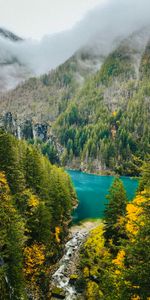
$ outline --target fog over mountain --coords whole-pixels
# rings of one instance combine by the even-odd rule
[[[104,6],[98,7],[86,15],[86,17],[73,28],[71,30],[53,35],[43,37],[40,41],[32,40],[22,40],[14,41],[4,34],[0,36],[0,90],[11,88],[15,86],[21,81],[31,76],[45,73],[58,66],[70,57],[75,51],[84,46],[88,47],[92,50],[101,54],[108,54],[115,46],[119,39],[123,39],[134,31],[146,26],[149,26],[150,12],[150,2],[147,0],[108,0]]]

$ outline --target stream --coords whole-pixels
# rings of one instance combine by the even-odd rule
[[[64,293],[64,297],[61,299],[72,300],[76,299],[78,295],[76,291],[74,286],[70,283],[70,277],[71,275],[76,273],[76,269],[80,247],[87,237],[90,231],[91,230],[97,226],[98,226],[99,222],[87,222],[83,224],[85,225],[80,226],[76,226],[72,228],[71,232],[71,236],[70,240],[66,243],[65,247],[65,251],[63,256],[60,260],[58,266],[58,268],[52,276],[52,286],[57,287],[62,289]]]

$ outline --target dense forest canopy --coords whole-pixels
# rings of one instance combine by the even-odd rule
[[[63,170],[51,165],[47,158],[42,155],[39,150],[23,141],[19,141],[11,135],[1,132],[0,135],[0,223],[1,230],[0,239],[0,259],[1,263],[0,272],[0,291],[1,299],[28,299],[29,294],[42,300],[42,291],[46,295],[48,288],[48,277],[52,266],[58,259],[63,251],[63,246],[68,234],[68,226],[71,220],[71,211],[76,202],[76,195],[69,177]]]
[[[80,274],[76,283],[76,286],[79,292],[83,294],[83,298],[88,300],[92,299],[93,300],[103,299],[108,300],[148,300],[150,296],[150,288],[149,284],[150,272],[150,159],[144,165],[143,170],[143,174],[138,191],[134,199],[131,203],[127,203],[124,189],[122,183],[118,178],[114,180],[108,196],[109,202],[105,212],[104,223],[92,231],[89,237],[82,247],[80,260]]]
[[[106,59],[100,70],[94,76],[87,80],[83,87],[75,97],[68,107],[66,111],[60,115],[56,122],[54,129],[59,138],[61,144],[65,146],[66,150],[65,157],[63,157],[64,163],[72,162],[73,158],[76,160],[79,159],[82,164],[86,166],[88,170],[94,171],[97,166],[100,169],[113,170],[119,174],[139,176],[141,164],[150,150],[150,137],[149,133],[150,121],[150,91],[148,67],[149,63],[149,43],[142,57],[137,77],[136,67],[134,63],[133,54],[130,48],[125,45],[119,48],[111,54]]]

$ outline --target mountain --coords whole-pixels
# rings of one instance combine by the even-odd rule
[[[23,62],[19,57],[16,51],[15,52],[15,47],[23,42],[23,39],[22,39],[11,32],[5,29],[0,28],[0,49],[1,47],[0,54],[0,93],[2,93],[17,86],[18,84],[28,78],[33,74],[27,64],[23,63]]]
[[[139,174],[139,170],[141,162],[149,151],[150,141],[149,129],[150,123],[150,95],[149,74],[150,54],[149,31],[144,30],[135,33],[127,39],[122,42],[119,47],[106,58],[101,68],[95,75],[85,82],[84,86],[77,94],[64,113],[60,115],[55,124],[54,131],[62,145],[67,149],[63,160],[65,164],[72,168],[79,168],[93,172],[104,170],[114,170],[121,174],[132,175]]]
[[[65,150],[61,158],[64,164],[70,167],[80,168],[88,170],[92,172],[104,170],[114,170],[119,173],[131,175],[136,173],[138,175],[141,162],[148,151],[149,145],[149,82],[148,78],[149,74],[149,47],[150,33],[149,28],[144,28],[131,34],[128,38],[116,41],[114,49],[110,54],[102,55],[101,49],[98,51],[92,47],[85,47],[75,53],[71,58],[54,70],[47,74],[43,75],[39,78],[31,78],[23,84],[19,85],[16,89],[7,93],[0,98],[0,108],[4,116],[1,117],[1,123],[4,124],[5,113],[10,112],[15,116],[17,126],[19,126],[19,133],[23,137],[32,139],[35,135],[39,137],[43,135],[45,142],[48,137],[48,132],[56,137],[57,141]]]
[[[15,42],[19,41],[22,41],[22,38],[19,37],[13,33],[5,29],[1,28],[0,29],[0,36],[4,38],[6,38],[12,41],[17,41]]]
[[[20,85],[13,90],[8,93],[4,94],[0,99],[0,107],[2,112],[11,111],[9,112],[16,113],[17,111],[18,118],[22,120],[24,119],[31,118],[39,122],[44,122],[42,121],[50,122],[54,121],[59,114],[66,109],[69,102],[80,88],[83,84],[86,79],[97,71],[101,65],[104,60],[104,56],[100,54],[95,53],[90,49],[86,49],[84,48],[79,51],[63,64],[58,67],[57,69],[53,70],[47,74],[43,75],[39,78],[33,77],[26,81],[24,84]]]
[[[2,112],[10,111],[17,114],[19,118],[36,118],[37,121],[45,121],[49,120],[52,121],[63,111],[64,111],[70,99],[72,99],[87,78],[97,72],[101,67],[104,61],[109,55],[109,51],[105,51],[106,46],[100,40],[94,42],[90,45],[86,45],[79,50],[69,59],[63,64],[51,71],[47,74],[43,75],[39,78],[33,77],[28,80],[0,98],[0,107]],[[112,42],[111,50],[121,47],[124,48],[124,53],[129,53],[135,68],[135,76],[138,76],[139,66],[141,57],[146,45],[149,35],[149,29],[144,29],[135,33],[128,38],[121,41],[121,38]],[[116,85],[115,90],[118,89]],[[105,64],[107,69],[106,62]]]

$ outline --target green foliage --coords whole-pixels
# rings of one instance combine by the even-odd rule
[[[3,289],[3,285],[5,285],[5,292],[2,290],[0,290],[0,294],[5,293],[8,295],[12,294],[12,299],[17,299],[21,298],[25,299],[25,293],[24,286],[25,288],[23,277],[23,248],[25,240],[24,234],[25,230],[24,223],[21,217],[14,208],[9,188],[7,182],[3,173],[0,173],[0,233],[0,256],[3,263],[0,276],[0,280],[1,284],[0,288]]]
[[[107,85],[112,79],[113,81],[115,77],[122,76],[124,80],[124,78],[128,78],[134,75],[134,71],[131,63],[131,59],[129,55],[128,54],[128,49],[126,48],[119,48],[119,49],[115,51],[111,54],[109,56],[104,63],[100,72],[100,82],[101,82]]]
[[[42,280],[48,284],[47,271],[51,266],[60,257],[64,242],[68,234],[68,225],[71,220],[71,212],[76,200],[76,196],[69,176],[60,168],[51,165],[48,159],[42,155],[36,147],[29,145],[23,141],[19,141],[9,134],[1,133],[0,138],[0,172],[5,172],[6,179],[4,173],[0,173],[0,254],[0,258],[3,262],[0,274],[0,291],[4,299],[10,299],[10,293],[14,292],[11,299],[26,299],[28,292],[34,297],[43,297],[41,293]]]
[[[112,170],[122,175],[136,176],[140,176],[140,168],[147,154],[150,150],[150,144],[149,123],[150,117],[149,108],[150,86],[148,77],[143,75],[138,82],[135,76],[133,61],[130,51],[125,47],[121,47],[110,55],[103,64],[101,69],[92,77],[86,81],[83,87],[68,105],[67,109],[59,116],[54,125],[53,129],[58,137],[61,144],[67,149],[68,159],[69,163],[73,158],[82,161],[87,168],[91,164],[91,171],[95,171],[95,161],[99,168],[103,170]]]
[[[25,184],[25,180],[23,170],[23,166],[22,161],[23,163],[22,157],[23,153],[21,153],[21,147],[20,143],[18,143],[16,139],[10,135],[8,135],[4,133],[0,134],[0,166],[1,170],[5,172],[6,174],[7,179],[11,189],[11,192],[14,193],[19,192],[24,189]]]
[[[150,172],[149,163],[145,162],[143,169],[143,176],[141,180],[143,188],[136,196],[134,200],[130,203],[126,203],[126,196],[122,184],[119,179],[116,179],[110,190],[109,197],[109,204],[106,211],[106,224],[100,226],[92,231],[90,235],[85,242],[81,250],[80,257],[80,272],[79,281],[84,281],[84,285],[81,292],[84,299],[89,300],[95,300],[99,299],[104,300],[148,300],[150,296],[149,280],[150,274],[150,195],[149,184]],[[117,233],[118,227],[119,225],[125,234],[124,236]],[[114,241],[117,246],[113,252],[112,250],[112,245]],[[105,237],[109,236],[110,242],[106,243]],[[117,226],[113,227],[115,223]]]
[[[142,168],[142,176],[140,180],[139,188],[139,192],[140,191],[144,190],[144,188],[149,188],[150,186],[150,156],[148,156]]]
[[[117,224],[119,219],[124,216],[125,216],[127,200],[126,192],[123,185],[122,181],[118,178],[115,178],[115,179],[111,187],[108,196],[107,194],[108,203],[106,207],[104,215],[105,223],[105,238],[108,243],[111,238],[111,243],[117,244],[119,241],[119,239],[122,235],[121,231],[118,224]]]
[[[46,143],[42,143],[41,146],[41,150],[44,156],[47,156],[49,160],[52,164],[59,164],[60,162],[59,155],[55,145],[52,143],[48,142]]]
[[[149,277],[150,279],[150,202],[150,194],[148,195],[149,199],[149,202],[145,202],[143,205],[143,219],[144,225],[140,227],[140,229],[137,234],[134,243],[130,243],[126,245],[126,265],[131,267],[126,270],[125,271],[125,280],[129,281],[131,283],[131,287],[128,289],[128,293],[132,293],[133,289],[136,293],[136,286],[137,288],[138,294],[141,298],[142,299],[148,299],[150,296]]]
[[[76,163],[77,167],[82,161],[85,168],[91,171],[104,171],[109,172],[113,171],[122,175],[139,176],[141,163],[145,158],[146,154],[150,151],[150,140],[149,127],[150,113],[149,109],[150,93],[149,71],[150,67],[150,43],[145,47],[145,51],[141,53],[141,60],[139,66],[137,62],[137,54],[136,43],[131,43],[128,39],[121,42],[120,46],[114,51],[104,58],[100,57],[100,62],[104,61],[101,67],[96,73],[96,68],[93,68],[94,64],[99,58],[88,50],[79,51],[61,66],[47,74],[43,75],[39,78],[32,78],[7,95],[3,96],[2,109],[6,111],[9,103],[9,108],[12,113],[17,111],[18,115],[31,118],[31,121],[27,120],[23,130],[26,137],[33,137],[32,126],[34,118],[40,122],[46,122],[53,127],[51,128],[59,139],[59,143],[65,148],[64,155],[60,155],[59,159],[54,145],[45,144],[41,147],[44,154],[46,154],[52,163],[59,163],[59,160],[65,165],[72,165]],[[133,38],[139,36],[137,32]]]
[[[142,58],[140,70],[141,76],[141,77],[145,76],[143,77],[149,77],[150,73],[150,44],[148,41],[148,44],[146,48],[145,53],[144,53]]]

